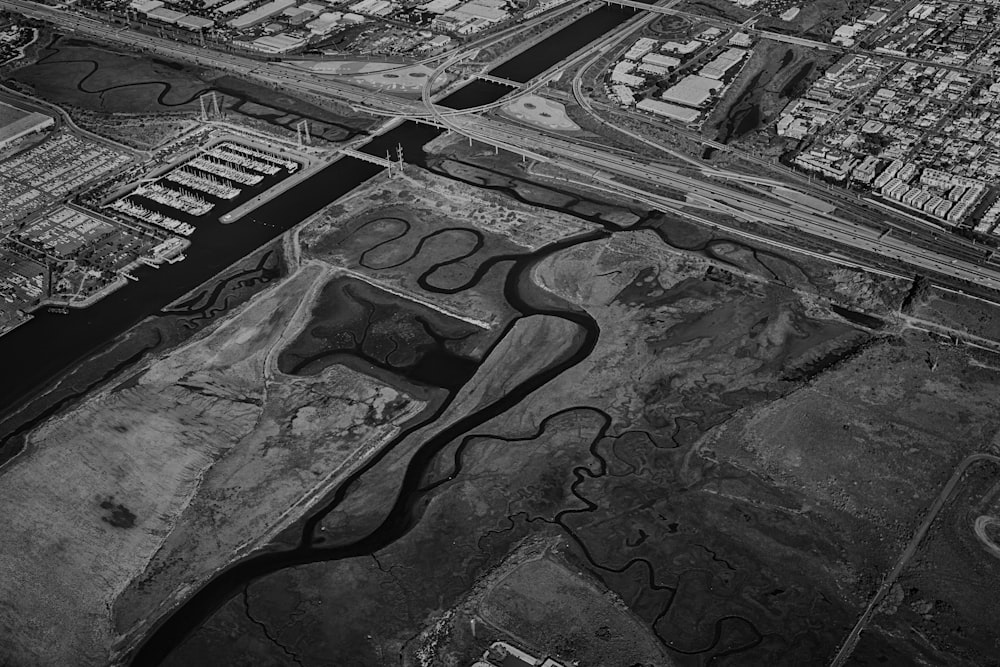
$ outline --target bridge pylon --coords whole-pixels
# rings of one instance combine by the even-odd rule
[[[212,91],[199,96],[200,114],[200,120],[205,121],[215,118],[222,118],[222,114],[220,108],[216,91]]]
[[[296,124],[297,145],[301,147],[305,145],[311,144],[311,138],[308,119],[303,119]]]

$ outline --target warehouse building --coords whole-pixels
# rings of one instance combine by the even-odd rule
[[[696,75],[688,75],[666,91],[660,96],[663,100],[693,107],[701,107],[711,98],[713,94],[722,88],[722,84],[717,80]]]
[[[647,98],[639,102],[636,106],[637,109],[650,112],[654,114],[687,123],[693,122],[699,117],[699,112],[693,109],[659,101]]]
[[[259,24],[281,13],[286,9],[296,4],[296,0],[272,0],[272,1],[255,9],[245,13],[229,21],[228,25],[233,28],[238,29],[245,29]]]

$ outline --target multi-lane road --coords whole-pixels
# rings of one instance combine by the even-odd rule
[[[893,264],[907,264],[922,272],[942,275],[994,290],[1000,290],[1000,271],[963,258],[948,256],[912,243],[904,237],[883,234],[881,230],[763,192],[753,193],[682,173],[676,168],[625,155],[488,118],[476,116],[442,117],[437,119],[455,131],[479,141],[492,144],[509,151],[550,162],[603,183],[620,185],[628,182],[648,184],[647,193],[654,198],[664,188],[685,193],[694,200],[692,208],[710,209],[746,220],[799,230],[817,239],[880,257]],[[684,202],[660,197],[671,209],[684,208]]]
[[[466,110],[453,110],[436,105],[426,88],[422,100],[412,100],[362,88],[332,77],[321,77],[278,63],[263,62],[235,54],[216,52],[135,32],[62,10],[21,0],[0,0],[0,8],[12,10],[99,38],[205,66],[216,67],[294,91],[346,103],[384,115],[429,120],[474,139],[538,160],[550,162],[605,185],[638,184],[647,201],[660,201],[667,210],[708,210],[745,220],[798,230],[812,238],[803,237],[803,244],[812,246],[818,240],[853,251],[855,255],[880,257],[892,266],[908,265],[916,271],[935,274],[993,290],[1000,290],[1000,271],[970,259],[967,253],[925,248],[900,235],[883,235],[884,227],[869,226],[769,194],[764,188],[731,187],[709,179],[684,175],[675,168],[607,148],[530,129],[502,120],[476,114],[497,104]],[[601,39],[596,48],[610,48],[631,26],[630,22]],[[663,189],[689,194],[686,202],[662,196]],[[445,62],[458,62],[467,50],[447,58]],[[525,95],[536,87],[512,91],[511,96]],[[670,2],[658,5],[669,10]]]

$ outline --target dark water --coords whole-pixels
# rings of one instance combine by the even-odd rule
[[[495,76],[521,82],[525,82],[584,46],[635,14],[637,10],[607,5],[585,16],[553,34],[553,35],[502,64],[490,72]]]
[[[158,269],[142,268],[133,273],[141,280],[124,288],[91,307],[65,315],[38,312],[33,320],[0,339],[0,367],[5,381],[0,384],[0,413],[27,401],[68,368],[109,344],[115,337],[165,306],[381,171],[382,167],[346,157],[256,209],[248,217],[226,226],[211,218],[200,219],[185,261]],[[524,82],[618,25],[634,13],[630,10],[606,7],[589,14],[511,61],[490,72]],[[408,121],[385,134],[375,137],[360,150],[381,157],[401,146],[408,163],[424,164],[422,146],[440,133],[438,129]],[[507,87],[476,80],[440,102],[452,108],[466,108],[491,103],[510,91]]]
[[[836,313],[851,323],[871,329],[881,329],[885,324],[883,320],[877,317],[851,310],[835,305],[830,305],[831,309]]]

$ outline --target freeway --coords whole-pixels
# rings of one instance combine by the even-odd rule
[[[482,117],[441,117],[436,119],[461,134],[515,153],[554,163],[573,172],[584,174],[596,180],[622,185],[620,178],[633,179],[645,184],[645,189],[651,196],[664,187],[698,196],[739,211],[739,216],[746,220],[793,228],[806,232],[821,240],[831,241],[868,253],[873,253],[890,262],[907,264],[921,271],[934,273],[1000,291],[1000,271],[960,258],[953,258],[892,235],[882,237],[880,230],[797,204],[781,203],[762,194],[750,194],[746,191],[683,175],[673,168],[618,154]],[[674,207],[682,202],[671,200]]]
[[[233,54],[217,52],[133,32],[78,15],[22,0],[0,0],[0,6],[95,36],[199,64],[218,67],[263,80],[277,86],[348,103],[373,113],[416,119],[427,119],[463,135],[536,160],[556,163],[570,171],[621,188],[623,179],[634,179],[644,184],[643,191],[653,197],[664,187],[698,196],[693,203],[659,197],[664,206],[715,207],[747,220],[798,229],[823,240],[881,256],[884,260],[996,290],[1000,288],[1000,271],[982,266],[964,256],[954,257],[892,235],[881,237],[883,231],[790,203],[781,203],[762,191],[751,195],[744,190],[717,184],[711,181],[682,175],[677,170],[594,145],[537,132],[506,122],[470,114],[498,106],[498,102],[467,110],[444,109],[435,104],[426,86],[421,100],[409,100],[308,74],[279,64],[265,63]],[[616,43],[629,24],[625,24],[589,47],[604,50]],[[535,90],[535,85],[512,93],[515,97]],[[469,53],[463,50],[447,60],[456,62]],[[588,50],[578,58],[567,59],[569,63],[578,62],[593,52]],[[666,3],[657,7],[671,9]]]
[[[24,0],[0,0],[0,8],[52,23],[63,29],[77,32],[108,41],[126,45],[135,50],[144,50],[166,57],[203,66],[218,68],[272,85],[347,103],[362,111],[409,118],[426,118],[432,116],[421,103],[387,93],[358,86],[331,75],[319,75],[292,64],[277,62],[265,62],[236,54],[213,50],[133,31],[126,27],[118,26],[72,12]],[[457,54],[467,57],[476,51],[520,32],[530,30],[539,24],[583,7],[590,0],[575,0],[551,13],[547,13],[467,45]],[[496,105],[492,104],[469,110],[448,110],[444,113],[466,113],[488,110]],[[531,90],[523,90],[518,94],[527,94]]]

